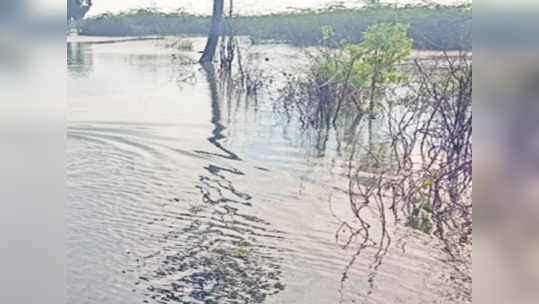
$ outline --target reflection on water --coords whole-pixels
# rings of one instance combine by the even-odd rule
[[[415,235],[389,249],[383,265],[376,265],[378,273],[375,293],[369,274],[378,253],[377,248],[366,248],[348,271],[348,281],[342,282],[343,274],[358,248],[342,249],[335,236],[339,223],[334,217],[345,218],[350,214],[346,190],[346,171],[358,129],[371,130],[358,139],[371,145],[376,143],[376,124],[356,117],[342,123],[342,128],[320,132],[303,132],[282,117],[260,107],[259,111],[225,94],[215,79],[215,71],[195,65],[186,66],[179,63],[179,54],[157,47],[153,41],[136,41],[114,44],[68,44],[67,185],[67,303],[436,303],[444,292],[444,267],[423,244],[433,242],[425,236]],[[280,71],[291,64],[285,60],[298,52],[287,46],[260,47],[258,58],[272,58],[270,65]],[[196,81],[178,83],[178,74],[191,73]],[[348,231],[338,231],[337,236],[345,236]],[[195,53],[183,56],[199,56]]]
[[[238,156],[234,153],[230,151],[223,147],[220,141],[226,137],[223,134],[226,128],[225,128],[222,123],[221,98],[217,84],[216,73],[213,67],[203,67],[210,90],[211,96],[212,118],[211,122],[214,124],[215,128],[213,132],[213,136],[209,138],[210,142],[226,154],[225,158],[228,158],[234,160],[240,160]]]
[[[143,259],[143,263],[155,258],[160,265],[152,272],[140,278],[136,284],[149,283],[147,289],[155,300],[189,303],[196,300],[206,303],[263,303],[267,295],[276,294],[285,287],[280,281],[279,249],[260,242],[261,238],[282,239],[281,232],[269,227],[271,225],[256,217],[245,214],[240,208],[246,206],[252,206],[252,197],[236,188],[226,175],[242,176],[246,174],[238,170],[210,165],[204,168],[207,172],[199,177],[200,183],[197,187],[201,195],[200,202],[190,204],[189,213],[176,219],[191,222],[188,227],[177,230],[172,230],[162,237],[167,245],[160,249],[158,258],[154,255]],[[239,157],[225,148],[219,142],[225,138],[223,134],[225,128],[221,122],[221,112],[220,99],[213,69],[205,69],[209,85],[211,98],[213,132],[208,141],[225,154],[196,151],[198,153],[239,161]],[[178,251],[178,242],[184,244],[182,249]],[[180,198],[173,198],[170,202],[180,202]],[[161,258],[163,253],[167,253],[165,259]]]
[[[92,70],[93,66],[93,56],[88,52],[84,49],[90,47],[86,44],[82,43],[67,43],[67,59],[68,71],[71,77],[87,77]]]

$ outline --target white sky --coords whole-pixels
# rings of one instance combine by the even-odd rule
[[[169,10],[173,10],[182,8],[191,13],[204,14],[210,14],[212,10],[213,0],[93,0],[93,7],[88,15],[94,15],[109,12],[116,12],[144,7],[149,7],[153,6]],[[291,7],[298,8],[317,8],[331,3],[340,2],[335,0],[242,0],[234,0],[236,12],[241,14],[256,13],[268,13],[286,10]],[[422,2],[422,0],[385,0],[392,3],[398,2],[399,3]],[[447,3],[462,2],[467,0],[435,0],[436,2]],[[342,2],[356,4],[363,3],[359,0],[347,0]]]

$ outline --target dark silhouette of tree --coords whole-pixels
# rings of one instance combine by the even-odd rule
[[[70,21],[78,21],[83,19],[91,7],[92,5],[92,1],[90,0],[67,0],[67,23],[69,24]]]
[[[211,63],[213,60],[218,46],[221,29],[221,24],[223,16],[224,10],[224,0],[214,0],[214,4],[212,21],[211,28],[207,43],[205,49],[199,63]]]

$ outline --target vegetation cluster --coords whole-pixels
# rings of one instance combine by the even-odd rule
[[[468,6],[420,5],[410,5],[399,7],[378,4],[352,9],[337,5],[318,10],[296,10],[284,13],[248,16],[234,15],[234,28],[223,24],[221,31],[223,35],[249,36],[255,44],[270,40],[288,43],[299,46],[316,45],[324,38],[319,28],[330,26],[334,31],[334,38],[337,42],[360,43],[362,38],[358,33],[366,31],[369,26],[381,23],[402,23],[411,25],[407,36],[414,40],[414,49],[443,50],[472,50],[472,9]],[[207,35],[210,28],[211,16],[193,15],[182,11],[167,13],[152,9],[140,9],[117,14],[105,14],[85,20],[80,24],[81,34],[101,36],[125,36],[164,35],[170,36],[185,35]]]
[[[414,41],[409,37],[410,25],[397,23],[379,23],[368,27],[356,44],[340,42],[335,30],[329,26],[322,27],[319,48],[309,54],[310,60],[306,73],[286,76],[287,80],[274,104],[274,109],[286,115],[290,121],[298,121],[307,134],[317,134],[318,146],[325,147],[330,133],[347,138],[350,157],[348,172],[350,207],[357,223],[342,221],[338,231],[350,232],[343,244],[341,233],[337,232],[337,242],[348,249],[359,240],[360,245],[343,277],[343,283],[348,277],[348,271],[363,251],[373,249],[378,252],[368,277],[373,289],[377,270],[393,241],[389,226],[405,225],[416,231],[437,236],[442,242],[457,273],[453,277],[459,286],[463,286],[459,301],[471,301],[471,248],[473,236],[472,213],[472,159],[473,83],[472,60],[468,52],[442,52],[427,58],[410,57]],[[371,213],[377,215],[377,220],[373,222]],[[372,231],[382,231],[381,235],[374,235]]]

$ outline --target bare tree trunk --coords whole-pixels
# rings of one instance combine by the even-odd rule
[[[200,63],[210,63],[213,61],[219,41],[220,33],[221,22],[223,17],[224,7],[224,0],[214,0],[213,16],[212,20],[211,29],[205,49],[201,59],[200,58]]]

